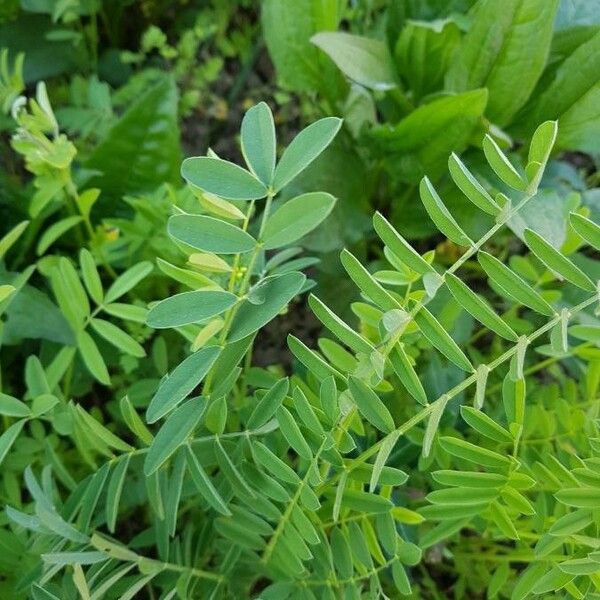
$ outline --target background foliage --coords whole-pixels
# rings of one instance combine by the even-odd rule
[[[360,0],[230,1],[8,0],[0,5],[0,211],[0,415],[0,598],[165,598],[600,598],[599,285],[600,6],[596,0]]]

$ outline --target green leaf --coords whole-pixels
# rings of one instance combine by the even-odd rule
[[[289,382],[288,378],[284,378],[277,381],[268,391],[257,404],[251,414],[247,423],[248,429],[257,429],[261,427],[271,419],[283,401],[289,389]]]
[[[105,462],[87,481],[82,497],[82,507],[79,516],[79,528],[83,531],[87,531],[89,527],[92,517],[95,513],[96,506],[103,491],[109,472],[109,463]]]
[[[451,273],[446,273],[445,280],[448,288],[458,303],[469,313],[486,327],[506,339],[516,342],[518,338],[517,334],[513,330],[501,317],[497,315],[484,298],[475,293],[464,283],[457,277]]]
[[[206,404],[203,398],[192,398],[182,405],[169,416],[156,435],[149,449],[144,461],[144,473],[147,477],[157,471],[179,447],[183,445],[197,426],[206,408]]]
[[[169,219],[167,228],[170,236],[198,250],[223,254],[233,254],[249,252],[255,248],[257,241],[245,231],[236,226],[216,218],[200,215],[175,215]]]
[[[87,249],[83,248],[80,253],[80,262],[82,277],[86,288],[91,298],[99,305],[103,303],[103,296],[104,296],[102,284],[96,265],[95,261],[92,255]]]
[[[501,491],[502,498],[507,505],[517,512],[530,516],[536,514],[536,511],[529,501],[521,493],[509,486],[504,486]]]
[[[164,506],[165,518],[168,529],[169,535],[173,537],[176,533],[179,508],[185,477],[186,465],[186,457],[184,451],[179,450],[175,458],[168,482]]]
[[[345,489],[342,498],[342,507],[359,512],[372,513],[377,513],[388,512],[393,506],[392,502],[388,499],[381,496],[356,490]]]
[[[192,188],[192,191],[199,201],[202,207],[211,214],[228,219],[237,220],[244,220],[245,216],[243,212],[232,203],[207,192],[203,192]]]
[[[393,561],[391,568],[393,581],[396,588],[401,595],[406,596],[410,596],[412,592],[411,584],[406,571],[400,563],[399,561]]]
[[[80,419],[82,424],[86,426],[93,435],[94,435],[106,445],[122,452],[131,452],[134,448],[110,431],[107,427],[103,425],[82,408],[80,405],[76,405],[75,410],[76,416]]]
[[[112,323],[108,321],[96,318],[89,320],[92,327],[100,336],[120,350],[132,356],[140,358],[146,355],[144,348],[134,339],[128,334]]]
[[[478,504],[441,504],[429,505],[419,509],[419,514],[424,518],[428,520],[441,521],[454,521],[458,519],[464,519],[471,518],[480,514],[487,509],[489,502],[486,501]],[[446,534],[442,537],[446,538]]]
[[[449,172],[454,182],[467,198],[481,210],[493,216],[499,215],[501,209],[489,194],[471,173],[462,162],[457,155],[453,152],[450,157],[448,163]]]
[[[212,508],[218,512],[226,516],[230,516],[231,512],[228,508],[225,502],[216,489],[208,476],[198,461],[196,456],[188,444],[186,447],[186,456],[188,469],[192,477],[193,482],[200,493]]]
[[[179,167],[181,160],[178,119],[178,96],[176,84],[171,76],[161,76],[156,84],[146,88],[125,113],[113,126],[106,137],[94,150],[89,158],[84,164],[85,168],[102,172],[87,183],[87,187],[96,187],[102,190],[103,197],[108,196],[113,207],[120,201],[124,194],[154,189],[167,182],[179,185]]]
[[[233,163],[221,159],[205,156],[188,158],[183,161],[181,168],[181,175],[189,183],[207,192],[229,200],[250,200],[264,198],[267,194],[267,188],[259,179],[244,169]]]
[[[249,486],[236,467],[233,462],[223,448],[220,442],[218,440],[215,446],[215,455],[217,464],[221,472],[229,482],[234,493],[239,496],[243,496],[244,495],[252,499],[256,498],[256,494],[254,492]]]
[[[0,465],[3,461],[22,430],[24,425],[27,421],[26,419],[22,419],[17,421],[8,427],[0,436]]]
[[[437,227],[448,239],[461,246],[472,246],[472,241],[460,227],[450,213],[437,193],[428,177],[424,177],[421,181],[420,186],[420,196],[428,214]]]
[[[158,329],[176,327],[201,322],[224,312],[238,302],[237,296],[229,292],[217,290],[199,290],[180,293],[159,302],[151,308],[147,316],[147,324],[151,327]]]
[[[549,269],[557,273],[563,278],[577,286],[587,291],[595,291],[595,286],[588,276],[546,241],[538,234],[530,229],[525,229],[524,236],[525,241],[531,250],[540,261]]]
[[[83,321],[90,315],[90,307],[87,295],[75,269],[68,259],[63,257],[59,259],[57,267],[51,270],[51,279],[52,287],[60,308],[74,330],[76,331],[81,328]]]
[[[551,526],[548,531],[551,535],[560,536],[564,536],[573,534],[588,526],[592,521],[592,514],[590,510],[584,510],[580,509],[570,513],[568,513],[557,519]]]
[[[37,256],[43,255],[50,246],[70,229],[80,223],[83,219],[80,215],[75,215],[57,221],[47,228],[39,239],[36,249]]]
[[[398,15],[394,15],[394,28],[401,27],[397,41],[388,29],[388,42],[393,46],[395,65],[401,80],[405,84],[404,89],[410,92],[413,104],[418,104],[443,88],[444,76],[460,43],[461,33],[457,20],[453,18],[443,18],[447,11],[435,12],[440,17],[432,21],[423,15],[423,21],[418,15],[421,10],[406,12],[406,20],[400,19]]]
[[[78,564],[83,565],[90,565],[105,561],[110,558],[102,552],[90,551],[82,551],[80,552],[66,552],[46,553],[41,555],[42,560],[48,564],[61,565],[61,566]]]
[[[462,418],[474,429],[486,437],[501,443],[513,443],[513,437],[508,431],[493,421],[489,416],[474,408],[467,406],[461,406],[460,409]]]
[[[254,442],[252,446],[253,452],[255,457],[260,464],[279,480],[282,481],[293,484],[298,484],[300,479],[297,473],[263,444],[259,442]]]
[[[0,259],[2,259],[8,251],[14,244],[18,239],[29,224],[30,220],[25,220],[20,222],[5,234],[0,240]]]
[[[390,172],[402,182],[417,184],[426,172],[433,181],[440,178],[445,172],[449,154],[453,151],[459,153],[465,150],[470,143],[474,130],[481,121],[487,102],[487,90],[479,89],[455,95],[448,95],[434,99],[418,107],[392,127],[386,124],[373,129],[371,136],[374,138],[375,146],[383,157]]]
[[[412,247],[392,226],[381,213],[376,212],[373,218],[373,223],[375,230],[381,239],[392,252],[396,256],[410,268],[421,275],[432,272],[435,273],[434,268],[415,251]]]
[[[229,342],[240,340],[255,332],[278,315],[301,290],[306,280],[305,275],[299,272],[290,272],[282,275],[275,275],[266,277],[251,289],[247,298],[241,304],[233,320],[228,338]]]
[[[273,116],[269,107],[265,102],[260,102],[245,113],[241,127],[241,146],[243,155],[247,165],[254,175],[267,187],[271,184],[275,168],[276,154],[276,137]]]
[[[547,566],[543,563],[534,563],[522,572],[516,582],[511,595],[511,600],[523,600],[528,597],[531,592],[546,570]]]
[[[344,248],[340,256],[342,264],[350,277],[363,293],[374,303],[380,308],[385,311],[402,308],[400,304],[384,289],[360,263],[357,258]]]
[[[289,245],[301,238],[317,227],[331,212],[336,202],[335,198],[330,194],[322,192],[313,192],[300,195],[288,201],[272,215],[267,220],[263,236],[264,246],[267,250]]]
[[[151,401],[146,413],[146,419],[147,423],[153,423],[175,408],[181,401],[185,399],[204,378],[217,359],[220,353],[220,348],[216,346],[208,346],[189,356],[173,370],[171,374],[162,382]]]
[[[558,125],[557,121],[546,121],[538,126],[533,135],[531,141],[528,156],[528,163],[537,163],[545,167],[549,159],[550,155],[555,143],[558,131]]]
[[[600,489],[596,488],[565,488],[558,491],[555,495],[556,499],[563,504],[579,508],[597,508],[600,504]]]
[[[311,460],[313,456],[311,449],[301,432],[294,418],[291,414],[285,407],[280,405],[277,410],[276,414],[279,425],[280,431],[292,448],[296,451],[298,455],[307,460]]]
[[[261,23],[265,41],[277,73],[277,78],[282,87],[290,90],[312,92],[316,89],[324,89],[329,94],[343,93],[336,78],[337,70],[328,58],[308,40],[317,32],[324,30],[336,30],[341,16],[341,6],[334,2],[316,3],[312,0],[297,0],[292,3],[282,3],[278,0],[264,0],[261,5]]]
[[[120,400],[119,405],[122,417],[128,427],[144,444],[148,445],[152,444],[153,436],[141,419],[127,395]]]
[[[368,421],[376,428],[385,433],[391,433],[395,428],[394,421],[388,409],[375,393],[366,384],[356,377],[350,376],[348,380],[349,389],[360,413]]]
[[[553,308],[528,284],[520,277],[501,262],[490,254],[480,251],[478,254],[478,261],[490,279],[517,301],[542,314],[548,316],[552,316],[556,313]]]
[[[131,304],[119,303],[112,303],[104,305],[104,311],[110,315],[125,320],[145,324],[146,322],[148,310],[141,306]]]
[[[503,534],[509,539],[519,540],[519,536],[518,532],[506,509],[498,502],[495,501],[490,504],[490,516]]]
[[[434,439],[439,427],[440,422],[449,399],[448,395],[444,394],[432,405],[431,410],[423,438],[422,451],[423,458],[428,458],[430,454]]]
[[[289,348],[296,358],[306,367],[308,371],[320,380],[325,379],[333,375],[337,380],[344,381],[343,375],[322,358],[319,354],[307,347],[301,340],[290,334],[287,339]]]
[[[508,159],[491,136],[486,134],[483,143],[483,148],[486,159],[496,174],[504,183],[513,188],[520,191],[524,191],[527,187],[527,181],[521,176]]]
[[[215,529],[221,535],[235,544],[251,550],[261,551],[265,546],[265,542],[259,534],[248,529],[245,523],[229,518],[218,517],[214,522]]]
[[[499,13],[495,0],[484,0],[476,5],[470,27],[454,57],[446,77],[446,88],[457,92],[486,86],[490,94],[487,114],[492,121],[501,126],[508,124],[530,96],[545,67],[552,39],[553,25],[559,0],[505,0]]]
[[[226,424],[228,411],[227,402],[225,395],[220,397],[216,397],[210,404],[205,415],[204,422],[209,431],[218,435],[221,435],[224,431]]]
[[[435,348],[460,368],[468,372],[473,372],[473,367],[466,356],[439,322],[424,306],[416,314],[414,318],[417,325],[425,337],[432,345]]]
[[[510,459],[506,456],[492,451],[485,448],[481,448],[471,443],[458,438],[450,437],[441,437],[440,442],[443,449],[451,455],[482,465],[497,468],[506,468],[510,463]]]
[[[593,153],[598,152],[600,147],[598,143],[600,116],[598,99],[600,92],[597,75],[600,68],[600,31],[595,31],[593,35],[577,45],[557,67],[551,71],[545,85],[532,98],[523,117],[523,122],[528,125],[539,123],[548,119],[559,119],[559,128],[556,145],[560,149],[573,149]],[[586,2],[576,9],[579,15],[584,5],[597,13],[597,7],[594,3]]]
[[[33,583],[31,591],[33,600],[60,600],[58,597],[43,588],[36,583]]]
[[[27,417],[31,416],[31,411],[29,407],[18,399],[4,393],[0,393],[0,414],[11,417]]]
[[[333,117],[327,117],[314,122],[299,133],[285,150],[276,168],[273,183],[274,192],[277,192],[287,185],[327,148],[341,127],[341,119]]]
[[[336,64],[346,76],[365,87],[380,91],[388,90],[397,86],[397,79],[392,57],[385,42],[374,39],[342,32],[320,32],[311,37],[311,42],[323,50]]]
[[[155,569],[149,574],[139,578],[130,585],[120,596],[119,600],[133,600],[137,596],[140,591],[146,587],[149,583],[157,574],[159,569]]]
[[[103,535],[97,533],[93,533],[90,540],[90,545],[96,549],[104,553],[111,558],[122,561],[131,561],[137,564],[141,557],[137,554],[121,544],[113,542]],[[94,593],[98,593],[96,589]]]
[[[327,329],[333,333],[336,337],[350,348],[356,352],[362,352],[370,355],[375,349],[367,340],[357,333],[315,296],[311,294],[309,297],[309,306],[315,315]]]
[[[119,505],[125,478],[131,455],[126,453],[117,463],[113,470],[108,483],[107,492],[106,517],[106,521],[108,529],[111,533],[114,533],[117,519]]]
[[[306,396],[300,387],[295,387],[293,395],[294,403],[294,407],[300,418],[307,428],[318,435],[323,435],[324,431],[323,427],[315,411],[315,408],[311,405]]]
[[[591,246],[597,250],[600,250],[600,226],[595,223],[591,220],[581,215],[571,212],[569,216],[571,226],[579,236],[580,236]]]
[[[381,444],[374,463],[369,485],[369,492],[372,493],[374,492],[380,479],[383,470],[388,459],[400,436],[400,431],[395,431],[384,438]]]
[[[474,488],[464,487],[455,487],[451,488],[443,489],[430,492],[425,499],[434,504],[457,504],[464,505],[488,503],[495,499],[499,494],[499,490],[494,488],[486,488],[478,487]]]
[[[428,402],[427,396],[418,376],[403,348],[402,344],[396,344],[389,357],[393,369],[403,385],[411,396],[421,405],[426,406]]]
[[[174,265],[159,258],[157,260],[157,265],[160,270],[169,277],[195,290],[201,288],[211,288],[220,289],[220,287],[216,284],[207,276],[192,270],[174,266]]]
[[[133,266],[123,273],[115,280],[106,293],[105,298],[105,303],[111,303],[128,292],[133,288],[153,270],[152,262],[144,261]]]
[[[101,383],[105,385],[110,385],[110,377],[104,361],[96,344],[90,335],[85,331],[80,331],[77,337],[77,345],[84,363],[91,374]]]
[[[432,476],[435,481],[446,486],[469,487],[485,487],[501,488],[507,481],[507,477],[500,474],[475,471],[463,471],[441,470],[432,472]]]

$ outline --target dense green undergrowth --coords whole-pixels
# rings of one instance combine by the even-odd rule
[[[594,2],[525,0],[340,2],[86,2],[22,2],[2,6],[0,68],[2,234],[0,238],[0,499],[0,597],[9,599],[260,598],[264,600],[363,598],[600,598],[600,276],[597,178],[600,27]]]

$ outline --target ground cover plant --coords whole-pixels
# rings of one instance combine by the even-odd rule
[[[523,0],[339,2],[50,2],[9,2],[0,12],[0,80],[3,232],[0,236],[0,597],[14,599],[373,598],[600,598],[600,284],[597,170],[599,22],[596,2]]]

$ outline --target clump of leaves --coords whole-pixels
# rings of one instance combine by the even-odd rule
[[[11,523],[5,534],[16,540],[30,569],[19,585],[39,598],[227,597],[298,598],[374,597],[437,594],[433,578],[415,579],[412,568],[421,562],[435,576],[427,552],[440,547],[444,561],[455,562],[455,595],[489,593],[517,598],[563,591],[581,599],[597,592],[598,412],[598,325],[591,309],[599,303],[594,261],[580,252],[585,244],[600,250],[600,229],[580,207],[571,214],[568,240],[558,249],[531,228],[523,232],[527,255],[497,255],[493,243],[536,194],[557,135],[557,123],[546,121],[534,132],[524,173],[517,170],[489,136],[482,143],[489,167],[513,193],[492,195],[454,154],[449,160],[450,177],[474,208],[492,216],[495,224],[476,241],[461,228],[427,177],[420,182],[421,202],[438,229],[457,249],[458,260],[444,270],[431,252],[421,256],[378,212],[373,220],[388,266],[373,273],[346,249],[341,254],[342,266],[363,297],[351,307],[361,323],[358,331],[312,294],[308,302],[331,336],[321,338],[315,351],[292,334],[287,342],[298,363],[288,378],[277,368],[262,370],[251,367],[251,349],[256,333],[310,286],[300,269],[309,264],[292,245],[326,218],[336,200],[322,191],[304,194],[277,206],[277,195],[328,146],[341,125],[339,119],[323,118],[299,133],[278,159],[271,111],[262,102],[247,113],[240,129],[246,169],[213,155],[186,159],[181,171],[198,203],[188,212],[174,205],[166,230],[186,259],[183,268],[159,259],[159,269],[184,286],[182,291],[150,305],[145,322],[158,331],[153,353],[157,364],[174,331],[186,340],[187,356],[164,376],[148,400],[135,403],[126,395],[110,405],[115,422],[104,424],[69,398],[60,369],[30,362],[26,401],[4,396],[4,416],[18,419],[1,438],[6,455],[25,424],[34,425],[33,412],[61,436],[61,459],[53,453],[41,471],[22,465],[30,502],[14,494],[6,513]],[[84,251],[79,269],[90,294],[106,306],[89,256]],[[432,390],[420,371],[434,364],[452,384]],[[461,314],[471,322],[473,336],[459,339],[451,326]],[[79,290],[76,267],[59,259],[73,290]],[[86,303],[79,293],[65,296],[63,310]],[[560,383],[553,386],[535,376],[544,369]],[[540,364],[529,362],[534,350],[546,356]],[[473,389],[473,407],[467,405],[466,391]],[[93,327],[95,313],[81,320]]]
[[[394,226],[410,239],[428,237],[437,231],[418,203],[418,184],[424,174],[440,186],[449,207],[473,235],[479,235],[490,226],[484,214],[473,213],[445,176],[447,155],[466,152],[464,161],[479,178],[493,182],[493,175],[478,154],[478,142],[487,132],[520,170],[526,166],[525,150],[538,123],[552,119],[560,123],[555,149],[597,153],[600,117],[593,99],[599,84],[600,36],[596,15],[568,2],[540,0],[508,0],[500,13],[495,0],[464,0],[449,2],[318,3],[302,0],[290,7],[273,0],[264,1],[262,23],[266,42],[281,86],[319,98],[323,112],[345,116],[347,134],[334,152],[349,154],[365,167],[360,193],[371,198],[371,207],[383,208]],[[551,219],[563,226],[568,194],[543,182],[561,208],[550,209]],[[577,190],[581,175],[563,158],[555,155],[553,167],[572,174],[570,187]],[[339,197],[348,203],[355,198],[352,189]],[[334,151],[327,157],[333,166]],[[346,227],[356,228],[356,219]],[[583,72],[576,65],[585,65]]]

